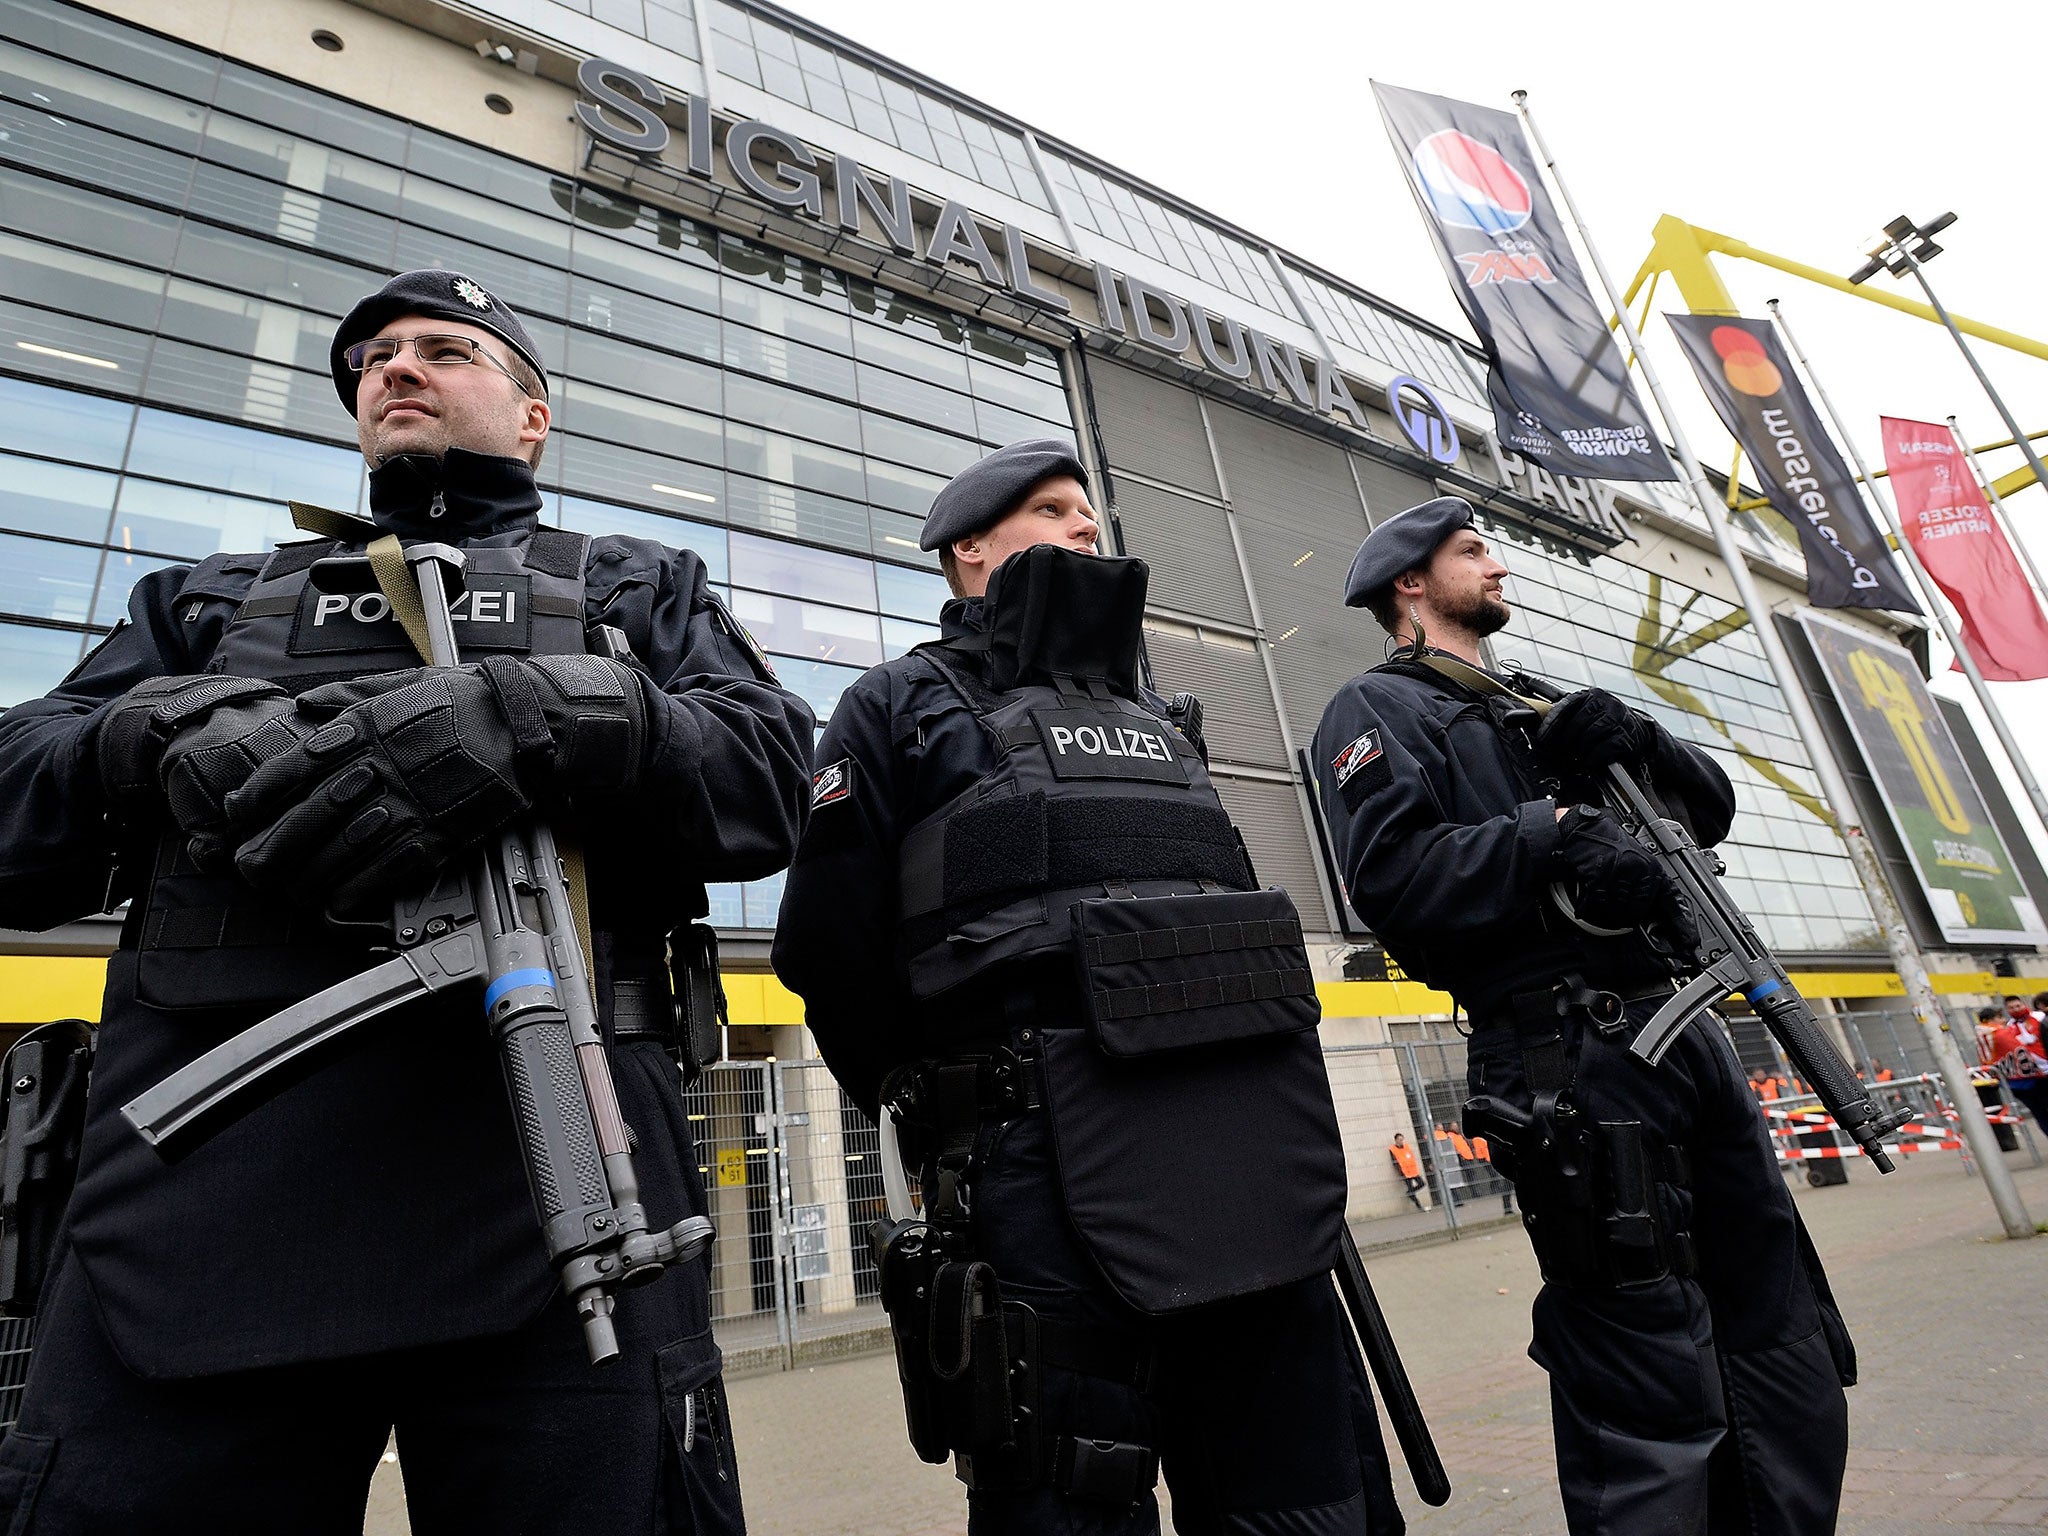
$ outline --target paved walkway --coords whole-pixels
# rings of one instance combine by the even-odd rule
[[[2048,1528],[2048,1458],[2041,1454],[2048,1422],[2048,1241],[2005,1243],[1980,1184],[1962,1174],[1954,1154],[1922,1154],[1885,1181],[1858,1164],[1847,1187],[1795,1190],[1858,1342],[1863,1383],[1851,1393],[1852,1447],[1841,1532],[1846,1536],[1921,1536],[1929,1529],[1993,1532]],[[1546,1378],[1523,1354],[1537,1275],[1525,1238],[1509,1227],[1424,1249],[1378,1256],[1369,1264],[1455,1486],[1449,1506],[1428,1511],[1398,1479],[1417,1536],[1552,1536],[1563,1529],[1550,1453]],[[956,1536],[964,1527],[964,1498],[949,1469],[919,1464],[905,1441],[892,1359],[880,1356],[734,1381],[730,1396],[754,1536]],[[399,1536],[405,1529],[392,1466],[373,1500],[370,1536]],[[2010,1159],[2033,1214],[2048,1219],[2048,1167],[2032,1170],[2020,1154]]]

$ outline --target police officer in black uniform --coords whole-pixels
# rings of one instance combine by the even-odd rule
[[[942,639],[873,669],[843,694],[819,746],[811,823],[785,889],[773,956],[840,1083],[870,1115],[890,1114],[922,1183],[925,1220],[880,1232],[883,1295],[895,1330],[913,1443],[926,1461],[955,1457],[976,1534],[1156,1532],[1155,1476],[1163,1461],[1181,1531],[1399,1532],[1376,1414],[1329,1277],[1344,1201],[1344,1176],[1298,919],[1283,892],[1259,890],[1207,773],[1192,699],[1168,706],[1136,682],[1144,564],[1095,554],[1099,524],[1070,444],[1041,439],[1007,446],[956,477],[937,497],[923,533],[957,595],[941,612]]]
[[[1503,577],[1464,500],[1440,497],[1390,519],[1367,537],[1348,575],[1346,603],[1367,608],[1402,646],[1393,660],[1350,681],[1327,707],[1314,741],[1320,788],[1351,904],[1410,974],[1452,994],[1470,1016],[1468,1133],[1487,1136],[1495,1165],[1514,1179],[1545,1282],[1534,1308],[1533,1356],[1550,1374],[1562,1500],[1574,1536],[1712,1532],[1806,1536],[1833,1530],[1846,1451],[1845,1386],[1854,1380],[1854,1353],[1734,1053],[1718,1028],[1690,1028],[1657,1068],[1629,1054],[1629,1041],[1672,988],[1653,939],[1687,937],[1692,919],[1669,877],[1598,804],[1603,768],[1619,761],[1706,847],[1726,836],[1736,807],[1728,780],[1712,759],[1600,689],[1573,692],[1542,717],[1500,690],[1537,691],[1517,675],[1485,673],[1480,643],[1508,622]]]
[[[702,1263],[619,1297],[620,1360],[595,1370],[544,1254],[495,1050],[467,992],[409,1005],[357,1034],[344,1053],[173,1163],[143,1143],[117,1112],[134,1095],[240,1028],[371,965],[395,896],[531,807],[584,839],[597,1002],[649,1216],[658,1229],[706,1208],[679,1079],[667,952],[705,964],[690,925],[707,911],[703,882],[769,875],[791,857],[804,819],[812,722],[709,593],[700,558],[647,541],[542,528],[534,471],[549,424],[543,363],[519,320],[479,283],[447,271],[411,271],[356,305],[332,341],[332,376],[370,464],[371,521],[302,512],[325,537],[144,576],[123,622],[57,690],[0,717],[0,923],[39,929],[132,897],[109,975],[84,1148],[19,1423],[0,1445],[0,1518],[38,1536],[91,1532],[333,1533],[360,1530],[369,1478],[395,1426],[414,1532],[739,1531],[744,1528]],[[467,667],[424,669],[379,591],[322,591],[311,568],[381,535],[459,545],[468,563],[455,628]]]

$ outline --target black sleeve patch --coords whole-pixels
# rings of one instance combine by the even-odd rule
[[[1392,768],[1385,758],[1378,729],[1365,732],[1348,744],[1333,761],[1332,769],[1336,785],[1347,809],[1354,812],[1367,795],[1392,784]]]
[[[813,813],[827,806],[851,800],[855,784],[855,763],[849,756],[820,769],[813,775],[811,808]]]

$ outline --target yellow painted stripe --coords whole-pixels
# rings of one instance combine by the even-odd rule
[[[100,1017],[107,965],[105,957],[0,955],[0,1023],[31,1024],[62,1018],[79,1018],[97,1022]]]
[[[101,957],[0,955],[0,1023],[23,1024],[67,1017],[99,1019],[107,962]],[[1334,982],[1316,984],[1325,1015],[1334,1018],[1449,1015],[1453,1007],[1451,996],[1414,982]],[[733,1025],[792,1026],[805,1022],[804,1002],[770,973],[726,973],[723,977]],[[1808,997],[1868,998],[1904,996],[1904,988],[1896,973],[1872,972],[1793,972],[1792,982]],[[2048,976],[1999,977],[1989,972],[1934,972],[1930,980],[1941,995],[2000,994],[2007,990],[2028,994],[2048,989]]]

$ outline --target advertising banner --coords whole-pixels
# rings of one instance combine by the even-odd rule
[[[1713,407],[1746,454],[1767,498],[1797,531],[1807,563],[1809,601],[1820,607],[1863,607],[1917,613],[1922,610],[1858,494],[1854,479],[1828,436],[1769,322],[1719,316],[1667,315]]]
[[[1924,567],[1959,611],[1964,644],[1986,680],[2015,681],[2048,678],[2048,624],[2007,539],[1995,520],[1968,463],[1947,426],[1881,416],[1884,451],[1902,530]]]
[[[1959,748],[1911,656],[1900,646],[1807,608],[1797,614],[1903,844],[1945,940],[1959,944],[2048,942],[2048,926],[2028,894]]]
[[[1593,300],[1518,124],[1511,113],[1375,83],[1373,91],[1419,206],[1434,232],[1450,283],[1489,356],[1489,395],[1500,445],[1558,473],[1628,481],[1678,480],[1628,379],[1602,313]]]

